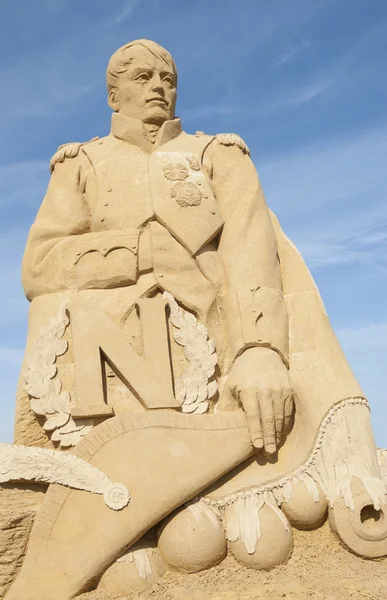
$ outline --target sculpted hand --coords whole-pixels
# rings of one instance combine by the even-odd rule
[[[294,409],[292,389],[288,371],[278,354],[269,348],[260,347],[247,349],[242,355],[237,358],[232,368],[226,384],[233,397],[240,402],[245,412],[253,446],[259,449],[263,448],[269,453],[274,453],[282,438],[283,433],[288,427]]]

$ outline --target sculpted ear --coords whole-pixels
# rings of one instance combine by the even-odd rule
[[[108,98],[108,103],[111,108],[115,111],[118,111],[119,107],[119,103],[116,98],[115,90],[113,89],[109,91]]]

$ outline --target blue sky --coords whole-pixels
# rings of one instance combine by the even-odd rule
[[[251,149],[270,207],[277,213],[284,228],[302,252],[318,284],[333,325],[353,369],[371,403],[377,445],[387,447],[387,201],[387,85],[387,2],[383,0],[258,0],[117,0],[110,2],[103,0],[0,0],[0,128],[3,140],[0,146],[0,279],[2,288],[0,318],[0,375],[2,383],[0,441],[12,441],[15,390],[26,336],[28,307],[20,283],[20,265],[26,237],[49,180],[48,160],[60,144],[108,134],[111,110],[107,107],[104,74],[109,57],[120,45],[137,38],[153,39],[171,51],[179,69],[179,97],[177,111],[189,133],[200,129],[207,133],[236,132],[243,137]]]

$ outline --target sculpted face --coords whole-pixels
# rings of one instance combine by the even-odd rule
[[[120,75],[115,89],[110,92],[109,102],[113,109],[125,116],[140,119],[144,122],[161,125],[164,121],[175,118],[176,90],[176,76],[171,66],[142,46],[138,45],[127,50],[131,60],[126,71]]]

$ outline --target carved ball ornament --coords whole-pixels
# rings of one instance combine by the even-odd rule
[[[171,190],[171,197],[175,199],[178,204],[183,207],[192,206],[199,206],[202,198],[202,194],[198,186],[190,182],[183,181],[185,182],[179,182],[174,185]]]

